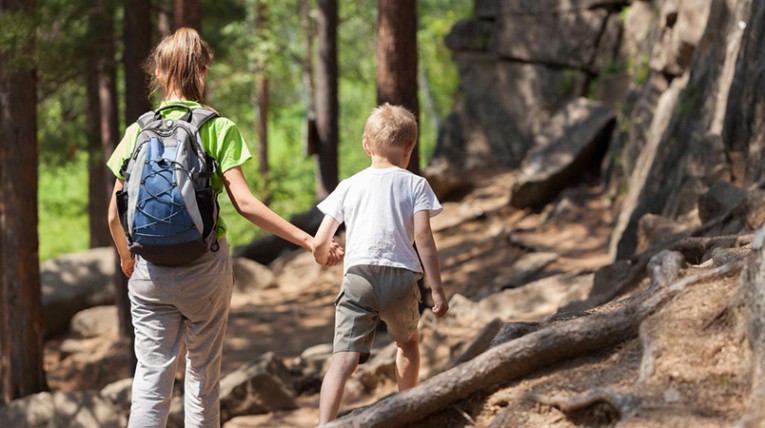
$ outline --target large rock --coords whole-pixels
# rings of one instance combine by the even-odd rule
[[[117,334],[118,330],[118,310],[116,306],[112,305],[105,305],[86,309],[77,313],[72,319],[70,325],[70,332],[80,337],[87,338],[95,337],[106,334]]]
[[[628,187],[627,196],[612,241],[612,254],[619,259],[632,256],[636,247],[636,236],[638,221],[646,213],[660,214],[670,218],[680,218],[695,208],[695,202],[711,180],[725,179],[730,180],[731,176],[727,153],[731,143],[721,138],[725,116],[734,114],[737,109],[728,109],[727,95],[736,73],[744,72],[739,54],[744,34],[741,27],[749,12],[746,2],[712,1],[706,29],[698,45],[704,47],[695,51],[687,76],[688,82],[682,90],[676,88],[674,105],[669,111],[671,115],[665,128],[650,136],[656,144],[655,149],[645,150],[638,178],[635,174]],[[751,87],[745,91],[755,91]],[[752,25],[764,25],[758,22]]]
[[[116,266],[114,249],[110,247],[103,247],[77,253],[69,254],[42,263],[40,268],[44,319],[47,338],[67,331],[72,317],[81,310],[96,306],[113,304],[115,300],[113,281]]]
[[[273,353],[266,353],[228,375],[221,380],[221,422],[241,415],[263,413],[280,410],[289,410],[297,408],[295,400],[295,392],[291,386],[289,373],[281,361],[277,359]]]
[[[520,208],[533,207],[549,202],[564,188],[581,181],[587,172],[598,171],[615,123],[615,115],[614,111],[598,103],[581,98],[570,104],[551,120],[547,132],[540,137],[538,145],[527,154],[518,177],[513,186],[511,205]]]
[[[509,9],[513,2],[504,2],[502,8],[502,19],[498,21],[496,33],[490,39],[490,48],[503,58],[584,70],[597,71],[599,65],[613,59],[615,44],[613,38],[601,37],[609,19],[609,13],[605,9],[585,10],[573,10],[556,12],[547,9],[541,13],[531,13],[524,9]],[[611,44],[611,46],[600,46],[601,42]],[[603,55],[608,59],[600,59]],[[566,37],[559,36],[566,33]]]
[[[275,275],[268,267],[249,259],[241,257],[236,257],[233,261],[233,267],[235,282],[235,291],[245,293],[279,287]]]
[[[0,427],[27,428],[49,427],[64,428],[118,428],[126,426],[127,422],[125,416],[118,407],[95,391],[82,391],[78,392],[44,392],[25,397],[14,401],[4,407],[0,408]]]
[[[744,184],[760,182],[765,178],[765,122],[765,98],[761,95],[765,93],[765,58],[762,54],[762,47],[765,43],[765,4],[760,1],[752,3],[750,12],[747,0],[738,3],[732,12],[738,20],[736,27],[729,31],[732,38],[743,37],[740,55],[727,99],[727,107],[722,135],[728,150],[744,158],[745,162]],[[747,13],[742,15],[741,8]]]
[[[586,73],[577,70],[554,68],[543,65],[499,60],[495,55],[484,53],[456,52],[454,56],[457,63],[464,91],[456,106],[456,113],[448,116],[439,135],[433,159],[444,157],[456,167],[469,171],[494,166],[516,167],[520,164],[526,153],[535,143],[535,136],[542,132],[554,112],[586,89]]]

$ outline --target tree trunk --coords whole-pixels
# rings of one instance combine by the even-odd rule
[[[160,37],[164,37],[171,34],[173,30],[173,4],[175,0],[159,0],[156,6],[158,16],[157,17],[157,27]]]
[[[317,149],[317,178],[316,197],[318,201],[323,199],[338,185],[338,146],[339,142],[338,121],[339,110],[338,95],[337,31],[338,19],[338,5],[337,0],[318,0],[318,14],[317,27],[319,60],[316,72],[316,124],[318,140]]]
[[[269,81],[267,71],[263,65],[266,59],[262,57],[255,65],[255,71],[257,78],[254,98],[256,130],[259,142],[258,149],[259,171],[262,176],[267,179],[270,170],[268,160],[268,129],[267,125],[269,106]],[[267,4],[265,0],[258,0],[256,6],[255,26],[256,40],[264,40],[266,31],[267,21]]]
[[[97,121],[97,125],[88,126],[98,133],[89,139],[89,194],[90,242],[91,248],[111,245],[112,242],[107,222],[107,211],[112,189],[113,176],[104,165],[119,140],[118,129],[115,49],[114,24],[114,10],[106,4],[99,4],[94,11],[93,27],[91,32],[96,48],[91,59],[93,76],[89,76],[89,80],[95,78],[96,84],[88,82],[89,102],[98,104],[89,106],[89,120]],[[91,94],[95,88],[97,94]]]
[[[148,81],[149,77],[143,70],[143,64],[151,51],[152,35],[151,0],[126,0],[124,16],[124,53],[123,57],[125,90],[125,123],[129,124],[133,122],[143,113],[151,109],[149,98]]]
[[[202,32],[201,23],[202,19],[201,0],[175,0],[174,5],[174,28],[176,29],[182,27],[190,27],[195,29],[200,33]]]
[[[405,107],[413,113],[419,122],[419,109],[417,75],[417,15],[416,0],[378,0],[377,53],[377,105],[388,103]],[[416,174],[420,172],[419,164],[420,160],[419,149],[416,145],[408,169]]]
[[[44,334],[38,248],[37,171],[38,154],[36,128],[37,77],[34,64],[35,28],[19,26],[12,39],[17,43],[0,51],[0,232],[2,236],[0,248],[0,407],[11,400],[47,389],[43,367],[43,346]],[[0,4],[0,16],[6,17],[8,13],[22,13],[30,16],[34,15],[35,2],[31,0],[2,0]],[[24,61],[19,65],[11,66],[11,59]]]
[[[306,155],[317,155],[318,151],[317,147],[319,138],[318,135],[316,121],[315,96],[315,91],[313,78],[314,72],[314,39],[316,36],[315,26],[311,17],[311,4],[310,0],[302,0],[301,5],[301,21],[304,33],[305,41],[305,51],[306,53],[303,66],[303,83],[304,91],[303,98],[307,116],[306,149]]]

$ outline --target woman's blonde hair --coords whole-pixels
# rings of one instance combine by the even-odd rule
[[[204,103],[204,93],[206,73],[212,63],[213,52],[210,47],[193,28],[183,27],[178,29],[172,34],[167,36],[157,45],[148,58],[144,67],[147,73],[152,76],[152,93],[154,94],[161,89],[164,97],[174,93],[188,100]]]
[[[386,103],[373,109],[365,124],[363,136],[374,153],[385,154],[385,148],[393,146],[401,148],[416,140],[418,133],[418,127],[416,119],[410,111],[401,106],[396,106]]]

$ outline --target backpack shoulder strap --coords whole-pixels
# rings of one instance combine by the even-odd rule
[[[190,123],[194,125],[199,130],[205,123],[214,118],[219,116],[217,112],[204,108],[195,108],[192,112]]]
[[[157,112],[153,111],[148,111],[140,116],[136,122],[138,123],[141,129],[145,129],[148,125],[149,124],[157,119]]]

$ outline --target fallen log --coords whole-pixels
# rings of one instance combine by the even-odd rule
[[[598,313],[549,326],[491,349],[467,362],[435,376],[413,388],[385,398],[369,406],[356,410],[341,418],[324,425],[324,427],[400,427],[422,419],[476,393],[485,393],[495,389],[508,382],[560,361],[572,358],[615,345],[635,336],[641,322],[689,285],[698,282],[726,276],[741,269],[743,262],[737,261],[670,283],[659,280],[654,282],[644,294],[621,305],[612,311]],[[663,252],[656,257],[668,257],[671,252]]]

